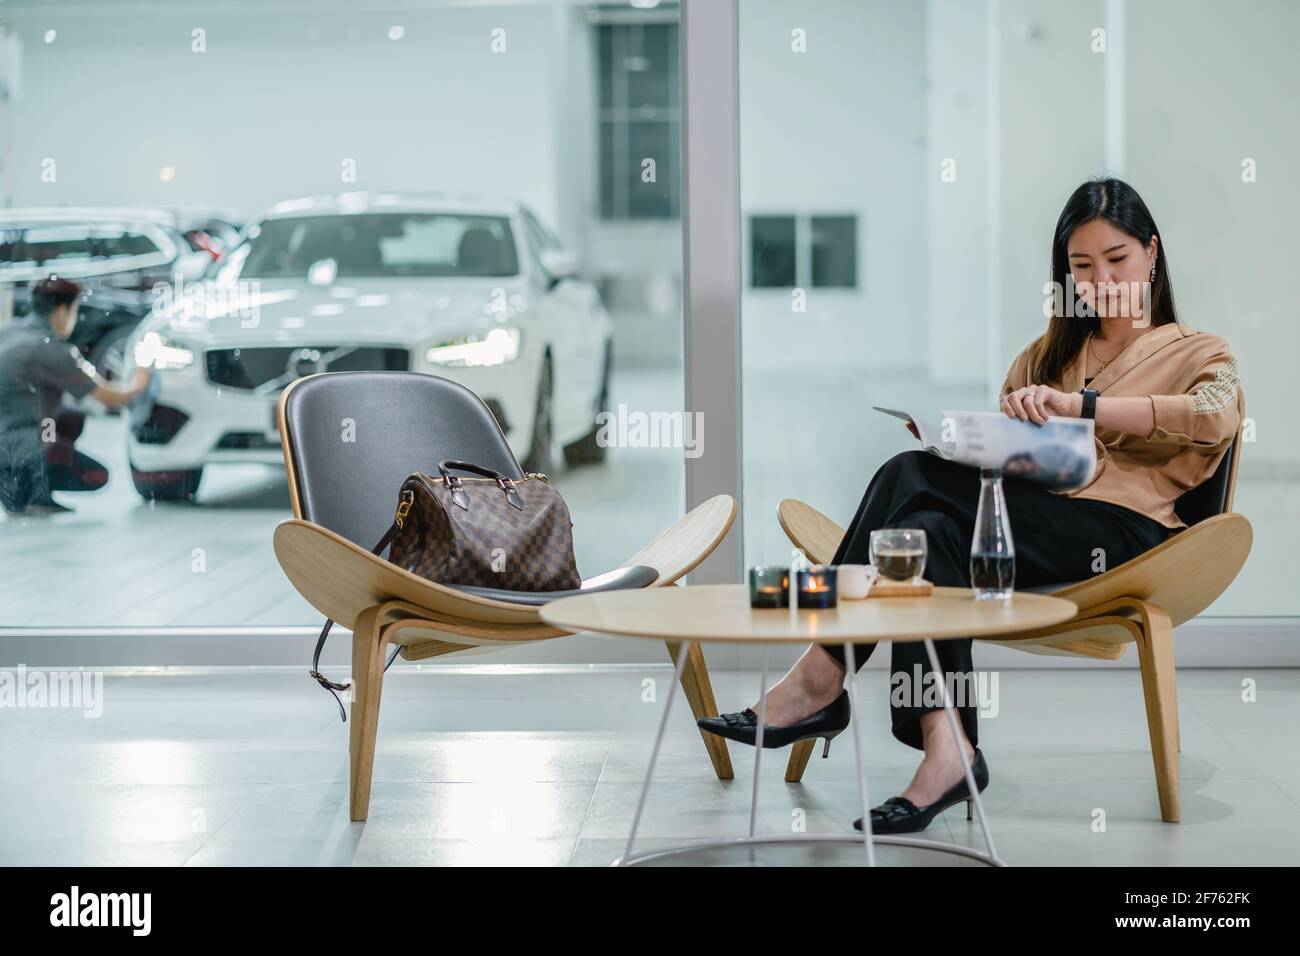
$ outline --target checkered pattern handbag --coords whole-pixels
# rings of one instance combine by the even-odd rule
[[[440,478],[413,472],[401,486],[394,523],[371,551],[379,556],[391,545],[388,560],[405,570],[442,584],[479,586],[512,591],[557,591],[581,587],[572,544],[572,525],[567,506],[543,474],[528,473],[518,482],[490,469],[464,461],[446,460],[439,462]],[[348,690],[350,684],[334,682],[320,672],[320,656],[334,621],[327,619],[316,643],[310,676],[334,696],[343,722],[347,714],[338,692]],[[394,647],[384,667],[387,671],[402,648]],[[480,478],[462,478],[451,471],[471,472]]]
[[[439,463],[440,478],[418,473],[410,475],[401,488],[394,522],[397,528],[389,554],[389,561],[405,570],[439,583],[533,592],[573,589],[581,585],[574,555],[570,514],[564,501],[543,475],[530,473],[518,482],[490,469],[464,461],[446,460]],[[464,478],[451,472],[469,472],[480,477]]]

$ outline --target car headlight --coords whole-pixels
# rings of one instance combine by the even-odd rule
[[[155,330],[143,334],[134,349],[134,358],[138,366],[163,370],[180,370],[194,363],[194,354],[192,350],[167,341]]]
[[[520,329],[499,325],[480,336],[470,335],[442,342],[428,349],[425,356],[427,362],[444,366],[469,367],[479,367],[500,365],[513,361],[518,357],[521,337]]]

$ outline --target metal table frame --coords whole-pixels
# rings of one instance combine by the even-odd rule
[[[673,692],[665,703],[634,817],[623,854],[611,866],[633,866],[702,850],[767,845],[859,844],[864,847],[867,866],[875,867],[875,844],[906,846],[966,857],[998,868],[1007,864],[997,855],[970,762],[966,755],[946,681],[940,679],[943,695],[943,707],[961,758],[966,780],[986,846],[986,852],[939,841],[897,836],[874,836],[871,829],[870,806],[856,693],[856,665],[854,647],[850,642],[844,645],[858,788],[863,820],[863,836],[799,834],[756,834],[760,774],[762,762],[768,675],[768,648],[764,646],[755,747],[755,760],[748,831],[748,836],[679,844],[644,853],[634,853],[634,845],[658,758],[687,656],[686,641],[676,658]],[[924,642],[931,667],[935,674],[942,675],[933,641],[927,637]]]

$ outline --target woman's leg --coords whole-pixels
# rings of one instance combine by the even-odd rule
[[[896,522],[895,526],[917,527],[904,517],[930,507],[951,513],[972,512],[978,498],[977,472],[923,452],[904,452],[885,462],[873,477],[831,563],[869,563],[869,532]],[[787,726],[826,707],[842,693],[845,668],[842,648],[811,645],[786,675],[768,691],[766,721],[769,726]],[[875,650],[875,643],[855,645],[855,663],[860,668]],[[926,577],[934,580],[928,567]],[[964,507],[958,503],[970,498]]]
[[[965,586],[968,582],[969,547],[979,492],[978,471],[925,452],[914,451],[900,454],[892,458],[877,472],[841,542],[832,563],[870,563],[870,532],[882,528],[903,527],[927,530],[928,557],[924,577],[939,586]],[[861,668],[875,644],[855,645],[855,661]],[[952,529],[941,524],[945,516],[955,521],[965,537],[964,541],[954,538]],[[915,516],[923,514],[936,523],[933,531],[918,523]],[[843,650],[838,647],[828,647],[827,652],[843,666]],[[936,541],[945,549],[942,554],[936,551]],[[942,664],[944,651],[939,647]]]
[[[927,806],[952,787],[962,774],[961,749],[970,760],[978,743],[978,699],[967,691],[976,687],[971,638],[935,641],[936,656],[942,673],[935,675],[923,642],[891,642],[890,709],[892,734],[900,741],[925,753],[908,787],[899,795],[919,806]],[[925,531],[927,547],[926,578],[939,587],[969,586],[969,552],[974,523],[974,508],[954,507],[946,511],[920,511],[896,517],[893,523]],[[942,686],[948,687],[958,718],[961,746],[953,737],[942,707]],[[978,475],[968,473],[964,478],[974,482],[978,490]]]
[[[832,656],[821,645],[811,644],[786,675],[769,689],[766,702],[765,721],[766,726],[781,727],[788,726],[825,708],[844,691],[845,667],[840,657]],[[855,652],[862,654],[858,659],[859,663],[874,650],[875,644],[855,646]],[[759,704],[755,703],[751,708],[757,713]]]
[[[1008,480],[1005,484],[1008,511],[1016,553],[1016,585],[1026,587],[1082,580],[1132,558],[1161,542],[1167,533],[1154,521],[1102,502],[1069,498],[1022,481]],[[940,703],[908,697],[923,692],[930,669],[924,643],[893,643],[892,648],[891,700],[892,732],[899,741],[923,750],[925,755],[907,789],[901,795],[920,807],[930,805],[959,781],[963,773],[958,743],[954,741]],[[968,555],[974,520],[974,510],[962,521],[945,514],[940,522],[928,513],[910,518],[926,529],[932,563],[927,565],[927,576],[937,584],[969,584]],[[936,652],[958,714],[961,745],[970,760],[978,743],[978,687],[971,654],[971,639],[935,641]]]
[[[924,731],[919,722],[928,713],[937,712],[942,717],[941,695],[936,696],[939,680],[946,681],[954,700],[961,727],[972,745],[978,745],[977,702],[965,691],[974,681],[971,638],[935,641],[936,656],[943,673],[934,675],[924,642],[892,642],[890,687],[891,729],[896,739],[914,748],[924,749]],[[974,510],[968,514],[958,515],[929,511],[907,515],[900,523],[925,531],[927,545],[926,578],[938,587],[968,587],[970,542],[973,532]]]

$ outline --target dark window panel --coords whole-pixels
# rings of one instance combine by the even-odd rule
[[[628,213],[631,218],[668,218],[676,215],[674,188],[677,178],[676,161],[673,131],[669,123],[661,121],[628,123],[629,142],[628,169]],[[653,159],[655,164],[655,182],[643,182],[643,164],[646,159]]]
[[[603,219],[660,219],[680,217],[680,124],[677,114],[680,104],[678,68],[678,29],[676,24],[603,24],[597,26],[598,101],[602,110],[598,131],[598,206]],[[642,183],[642,161],[647,157],[656,160],[656,182]]]
[[[669,24],[629,25],[626,29],[621,66],[626,73],[627,91],[627,106],[631,108],[677,106],[672,97],[675,79],[670,72],[672,58],[670,50],[676,41],[676,26]]]
[[[857,217],[850,215],[838,216],[815,216],[811,217],[812,265],[811,286],[823,288],[855,288],[857,284]]]
[[[616,137],[622,135],[623,126],[610,121],[602,121],[599,125],[599,207],[602,218],[610,219],[623,217],[622,212],[616,208],[618,192],[615,183],[617,172],[616,165]]]
[[[751,288],[793,288],[796,284],[796,235],[795,220],[793,216],[752,216],[750,222],[751,268]]]
[[[612,77],[614,66],[614,32],[616,28],[612,25],[606,24],[596,27],[598,71],[598,100],[600,108],[607,108],[615,105]]]

